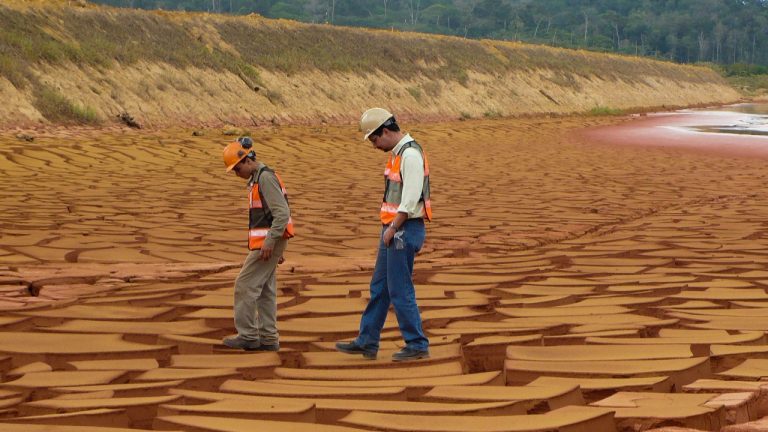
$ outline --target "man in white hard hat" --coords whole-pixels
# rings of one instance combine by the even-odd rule
[[[370,299],[361,318],[359,336],[349,343],[336,343],[337,350],[349,354],[362,354],[364,358],[375,359],[378,353],[380,336],[390,305],[393,304],[400,330],[405,342],[405,348],[393,355],[393,361],[406,361],[429,357],[429,342],[423,331],[412,278],[414,257],[421,249],[425,239],[425,228],[424,219],[432,220],[429,181],[429,167],[426,155],[420,145],[408,134],[402,133],[393,114],[381,108],[371,108],[363,113],[359,125],[364,134],[364,140],[369,140],[375,148],[387,152],[391,152],[385,169],[385,190],[380,212],[382,227],[376,264],[370,284]]]

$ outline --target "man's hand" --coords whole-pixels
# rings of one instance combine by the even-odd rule
[[[384,232],[382,236],[382,239],[386,247],[390,247],[389,246],[396,232],[396,229],[392,226],[390,224]]]
[[[271,246],[263,245],[261,249],[260,256],[260,260],[264,261],[268,261],[271,257],[273,252],[273,246]]]

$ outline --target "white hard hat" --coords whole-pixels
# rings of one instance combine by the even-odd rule
[[[364,134],[363,141],[367,140],[370,134],[374,132],[391,118],[393,118],[393,114],[382,108],[370,108],[363,113],[360,120],[360,129]]]

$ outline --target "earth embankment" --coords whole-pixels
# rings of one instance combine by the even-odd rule
[[[177,123],[214,125],[223,124],[256,125],[267,122],[292,123],[336,122],[354,120],[362,109],[376,105],[390,106],[402,116],[420,119],[486,117],[548,113],[578,113],[600,108],[624,109],[721,103],[737,100],[740,95],[711,69],[645,59],[499,41],[480,41],[429,35],[335,27],[265,19],[257,16],[235,17],[204,14],[137,11],[93,6],[81,7],[12,1],[0,7],[0,48],[0,92],[5,103],[0,106],[0,121],[5,127],[43,122],[113,122],[120,113],[128,113],[142,124],[158,127]]]

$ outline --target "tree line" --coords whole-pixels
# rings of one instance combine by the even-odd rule
[[[748,74],[756,69],[742,65],[757,65],[758,71],[768,64],[768,0],[92,0],[92,2],[121,7],[241,14],[255,13],[272,18],[284,18],[313,23],[380,28],[452,35],[470,38],[486,38],[534,43],[662,58],[683,63],[709,62],[724,65],[726,69]]]

